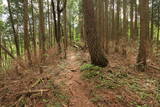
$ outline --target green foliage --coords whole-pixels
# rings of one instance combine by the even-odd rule
[[[93,78],[102,79],[105,77],[103,77],[103,73],[99,71],[93,71],[95,70],[87,71],[89,70],[85,71],[84,70],[83,77],[83,78],[88,79],[95,79]]]
[[[150,106],[146,106],[148,105],[146,104],[141,105],[136,102],[132,102],[131,105],[135,107],[148,107]]]
[[[91,64],[85,64],[81,66],[80,69],[82,71],[90,70],[99,71],[103,68],[96,66],[95,66]]]

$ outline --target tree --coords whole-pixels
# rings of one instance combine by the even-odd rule
[[[14,39],[16,48],[17,56],[20,56],[19,41],[18,37],[19,39],[18,34],[16,31],[15,27],[12,13],[11,8],[10,0],[7,0],[8,4],[8,10],[10,15],[10,19],[11,23],[14,36]]]
[[[45,24],[44,19],[45,21],[44,17],[43,6],[43,0],[39,0],[38,2],[39,6],[39,34],[40,38],[39,42],[40,40],[40,45],[41,59],[42,63],[45,59],[44,56],[46,50],[45,47],[45,39],[46,41],[45,34]]]
[[[24,0],[23,2],[24,12],[24,28],[23,26],[24,30],[24,46],[26,50],[28,59],[29,62],[28,62],[30,66],[32,63],[30,49],[30,42],[29,37],[30,39],[29,35],[28,24],[29,20],[28,11],[28,0]]]
[[[127,32],[128,34],[128,28],[127,21],[128,23],[127,12],[127,0],[123,0],[123,35],[126,39],[128,36]]]
[[[55,3],[53,0],[51,1],[53,12],[54,23],[55,27],[54,25],[55,29],[55,35],[56,41],[58,45],[58,50],[60,54],[61,52],[61,44],[60,44],[62,36],[61,31],[62,30],[61,25],[61,13],[65,10],[67,1],[65,0],[64,1],[63,5],[61,5],[61,1],[60,0],[56,0],[56,6]],[[57,5],[57,9],[56,7]]]
[[[100,40],[99,42],[100,37],[97,35],[96,26],[96,19],[95,15],[94,8],[93,0],[83,0],[84,16],[85,28],[86,36],[87,44],[89,49],[90,57],[91,55],[91,60],[92,64],[99,66],[104,67],[108,65],[108,60],[106,59],[102,50],[102,48],[100,44]]]
[[[35,57],[37,54],[37,48],[36,41],[35,28],[35,19],[34,14],[35,16],[34,11],[34,9],[33,0],[31,0],[31,6],[32,20],[32,40],[34,49],[34,53]]]
[[[134,32],[134,24],[133,20],[134,12],[134,0],[130,0],[130,36],[134,41],[135,39],[135,38],[134,35],[135,37]]]
[[[147,57],[147,48],[148,44],[149,30],[149,0],[139,0],[140,6],[140,44],[139,51],[137,59],[137,65],[138,71],[145,71],[147,63],[146,61]]]

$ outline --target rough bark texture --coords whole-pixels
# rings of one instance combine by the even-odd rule
[[[106,46],[105,44],[106,50],[105,48],[107,55],[109,51],[109,20],[108,22],[109,18],[109,14],[108,16],[109,12],[107,11],[109,11],[108,7],[109,9],[109,0],[106,0],[105,3],[105,31],[106,43],[105,42]]]
[[[28,61],[30,62],[28,62],[30,66],[32,63],[30,50],[30,46],[29,35],[28,24],[29,20],[28,11],[28,0],[24,0],[23,2],[24,12],[24,46],[26,50],[25,50],[27,53]]]
[[[149,0],[139,0],[140,4],[140,45],[138,57],[137,61],[137,65],[138,71],[145,71],[146,65],[147,65],[146,61],[147,57],[147,48],[149,33]]]
[[[86,36],[87,44],[89,48],[89,52],[91,57],[91,60],[92,64],[99,66],[104,67],[108,65],[108,61],[105,57],[101,47],[99,39],[100,39],[100,36],[97,35],[96,26],[96,19],[95,15],[94,10],[93,0],[83,0],[84,12],[84,16],[85,28]]]
[[[46,50],[45,47],[45,39],[46,41],[45,34],[45,22],[43,21],[45,21],[44,17],[43,6],[43,0],[39,0],[39,15],[40,13],[39,20],[39,28],[40,42],[40,48],[41,50],[39,51],[42,51],[42,55],[41,59],[42,63],[45,59],[44,55]]]

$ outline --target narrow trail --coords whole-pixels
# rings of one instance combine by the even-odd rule
[[[65,85],[65,90],[69,92],[71,97],[70,100],[69,107],[96,107],[89,99],[87,94],[90,92],[86,89],[86,85],[81,79],[81,73],[79,69],[79,68],[82,64],[83,63],[83,59],[81,53],[79,52],[72,51],[68,53],[67,58],[67,59],[60,63],[60,65],[64,65],[63,67],[61,66],[61,68],[65,71],[61,71],[60,75],[58,76],[61,78],[57,79],[57,82],[63,82]]]

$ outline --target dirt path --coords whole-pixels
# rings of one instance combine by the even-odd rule
[[[79,52],[72,51],[68,53],[67,58],[67,59],[63,61],[58,65],[62,67],[60,68],[63,69],[60,74],[57,80],[56,81],[60,83],[61,82],[63,82],[65,85],[65,90],[66,90],[70,93],[71,99],[70,97],[70,102],[69,107],[96,107],[89,99],[87,94],[90,92],[87,90],[85,85],[86,85],[81,79],[81,73],[79,69],[80,65],[81,67],[82,62],[83,62],[81,53]]]

